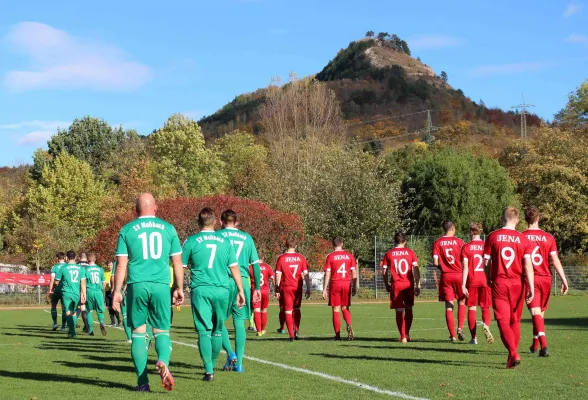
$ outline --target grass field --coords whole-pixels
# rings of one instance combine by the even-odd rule
[[[108,328],[108,337],[81,337],[70,341],[62,333],[50,331],[51,319],[46,310],[0,310],[0,399],[191,399],[196,398],[217,399],[388,399],[392,398],[521,399],[588,399],[588,298],[583,296],[552,299],[546,325],[551,357],[539,358],[525,351],[530,344],[531,326],[528,314],[524,315],[521,346],[522,365],[515,370],[504,370],[507,354],[500,340],[491,345],[448,344],[441,304],[421,303],[416,305],[412,335],[414,342],[404,345],[398,342],[393,312],[384,304],[358,304],[352,308],[357,339],[352,342],[333,342],[330,313],[327,306],[303,305],[302,333],[304,340],[288,344],[284,335],[269,333],[260,339],[250,334],[247,352],[250,357],[245,363],[246,374],[217,371],[215,383],[200,382],[203,371],[198,352],[189,309],[185,307],[175,315],[172,338],[175,342],[170,368],[176,379],[176,389],[169,393],[163,392],[153,368],[155,352],[150,350],[151,394],[131,392],[136,383],[129,349],[120,330]],[[270,308],[269,330],[275,331],[277,322],[276,308]],[[493,332],[498,340],[498,331],[493,323]],[[478,328],[480,340],[484,336]]]

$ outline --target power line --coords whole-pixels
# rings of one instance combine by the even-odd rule
[[[356,123],[346,124],[346,126],[351,126],[381,121],[385,120],[401,118],[402,117],[420,114],[425,113],[430,113],[430,110],[423,110],[425,111],[421,111],[412,113],[397,115],[399,116],[386,117],[378,119],[359,122]]]
[[[527,136],[527,127],[526,116],[529,114],[527,110],[528,107],[534,107],[536,106],[530,104],[526,104],[524,99],[524,95],[522,93],[521,102],[521,103],[517,105],[511,107],[511,109],[521,110],[520,114],[521,116],[521,138],[526,138]]]
[[[416,135],[420,133],[424,133],[426,138],[428,137],[434,139],[432,133],[440,129],[440,127],[434,126],[432,122],[430,110],[423,111],[404,115],[413,115],[427,112],[427,118],[424,127],[420,129],[415,131],[409,132],[399,135],[385,137],[358,142],[355,144],[364,144],[382,141],[392,139],[396,139],[407,136]]]

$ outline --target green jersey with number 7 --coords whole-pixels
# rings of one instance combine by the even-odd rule
[[[127,279],[127,284],[142,282],[150,282],[170,284],[169,261],[170,257],[182,253],[180,242],[175,227],[167,222],[154,216],[140,217],[124,226],[119,233],[116,256],[128,256],[129,260]]]

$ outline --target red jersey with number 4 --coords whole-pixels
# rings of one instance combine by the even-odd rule
[[[356,264],[354,256],[350,253],[343,250],[331,252],[326,258],[324,268],[324,272],[331,271],[331,282],[350,282],[352,275],[351,271],[356,270]]]
[[[443,236],[435,241],[433,247],[433,258],[438,259],[440,268],[442,273],[458,273],[462,272],[462,266],[460,258],[461,250],[465,242],[462,239],[452,236]]]
[[[269,291],[269,283],[270,279],[275,275],[270,265],[263,263],[259,263],[260,271],[260,290],[265,291]],[[252,290],[256,289],[255,288],[255,283],[253,277],[254,275],[252,266],[250,266],[251,286]]]
[[[524,259],[531,257],[534,247],[524,235],[514,229],[502,228],[491,233],[487,238],[484,250],[484,258],[491,261],[491,280],[495,281],[499,279],[515,279],[520,280],[523,274]]]
[[[540,229],[529,229],[523,232],[523,233],[534,247],[531,257],[535,275],[552,277],[549,260],[550,256],[558,254],[555,238],[550,234]]]
[[[468,275],[466,285],[467,288],[474,287],[487,287],[487,281],[484,269],[484,248],[485,244],[483,240],[479,239],[471,241],[463,246],[461,252],[461,261],[468,260]]]
[[[412,250],[408,248],[393,248],[386,253],[383,260],[383,268],[390,268],[391,277],[392,283],[397,283],[404,282],[414,284],[414,280],[413,267],[418,266],[418,261],[416,253]]]
[[[298,253],[285,253],[279,256],[276,266],[276,274],[281,274],[281,278],[280,287],[290,287],[299,288],[303,286],[303,278],[308,269],[307,262],[304,256]]]

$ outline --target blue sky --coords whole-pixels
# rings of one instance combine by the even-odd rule
[[[567,95],[588,77],[588,5],[578,1],[460,1],[444,2],[424,0],[418,3],[403,1],[338,1],[234,0],[210,2],[192,1],[104,1],[97,3],[65,1],[54,2],[5,0],[0,15],[0,134],[4,142],[0,149],[0,166],[29,162],[34,149],[46,146],[46,139],[59,127],[66,127],[77,116],[94,115],[146,134],[158,127],[174,112],[182,112],[196,118],[212,113],[239,94],[266,86],[275,75],[286,77],[291,70],[302,76],[318,72],[342,48],[369,30],[395,33],[407,41],[413,52],[438,73],[443,70],[448,73],[450,84],[476,101],[483,99],[486,105],[507,108],[519,102],[522,92],[540,116],[549,119],[566,103]]]

